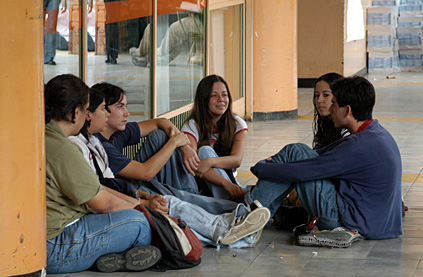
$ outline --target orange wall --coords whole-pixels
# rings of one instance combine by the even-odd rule
[[[254,66],[253,71],[254,80],[253,89],[254,94],[253,105],[253,112],[266,113],[286,111],[292,111],[298,109],[297,97],[297,0],[258,0],[253,2],[253,62]]]
[[[298,2],[298,78],[316,78],[328,72],[332,72],[343,73],[343,43],[344,1],[334,0],[302,0]]]
[[[2,1],[2,10],[8,12],[3,12],[0,18],[1,33],[0,46],[0,53],[3,53],[0,71],[0,81],[2,88],[0,95],[0,144],[1,149],[0,164],[0,276],[24,274],[39,271],[46,265],[46,215],[44,140],[43,85],[43,61],[42,56],[43,50],[42,1],[20,0],[21,1]]]
[[[345,16],[347,1],[331,0],[300,0],[298,6],[298,78],[317,78],[322,75],[329,72],[336,72],[345,76],[349,76],[354,74],[366,67],[366,39],[363,39],[346,43],[346,16]],[[366,7],[372,4],[369,0],[362,0],[363,10],[365,14]],[[366,18],[364,13],[364,19]]]

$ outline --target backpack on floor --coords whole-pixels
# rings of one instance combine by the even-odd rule
[[[162,256],[161,260],[156,265],[157,270],[177,269],[181,269],[194,267],[201,263],[202,247],[202,243],[198,238],[186,224],[185,222],[178,218],[174,218],[171,216],[166,216],[139,203],[135,208],[143,213],[149,221],[152,232],[152,244],[160,249]]]

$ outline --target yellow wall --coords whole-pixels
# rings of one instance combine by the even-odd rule
[[[298,106],[297,101],[297,0],[258,0],[253,2],[253,79],[254,77],[253,90],[254,95],[253,102],[253,113],[266,113],[292,111],[296,111]]]
[[[45,212],[46,208],[45,183],[44,136],[43,89],[43,70],[42,1],[24,0],[2,2],[2,15],[0,19],[1,36],[0,43],[0,49],[2,64],[0,68],[0,81],[2,88],[0,95],[0,144],[1,150],[0,163],[0,276],[24,274],[39,271],[46,265],[46,223]]]

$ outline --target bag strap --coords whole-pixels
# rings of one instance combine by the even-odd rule
[[[101,184],[105,183],[104,182],[104,177],[102,172],[99,167],[96,157],[96,156],[93,150],[89,148],[90,152],[92,156],[95,168]]]

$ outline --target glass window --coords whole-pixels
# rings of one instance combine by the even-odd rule
[[[205,32],[204,15],[205,10],[197,0],[182,1],[178,0],[157,0],[157,7],[158,12],[157,23],[157,65],[156,69],[157,83],[157,116],[186,105],[193,102],[195,91],[198,83],[204,76],[204,36]]]
[[[97,0],[92,11],[95,15],[91,16],[88,12],[88,31],[90,36],[94,38],[94,46],[88,54],[88,78],[87,82],[89,86],[93,85],[100,82],[108,82],[123,88],[126,92],[128,103],[128,109],[130,113],[129,121],[142,121],[151,117],[150,106],[151,97],[150,74],[148,55],[148,51],[151,41],[150,23],[152,18],[152,0],[135,0],[127,1],[105,0],[103,1]]]
[[[80,12],[78,1],[72,1],[68,4],[66,0],[43,0],[44,20],[44,79],[45,83],[57,75],[62,74],[69,73],[79,76],[79,56],[74,54],[79,53],[79,33],[81,26],[79,20]]]
[[[243,97],[243,27],[243,5],[238,5],[210,11],[210,41],[209,45],[210,57],[210,74],[216,74],[222,76],[227,82],[230,88],[232,96],[234,100]]]

